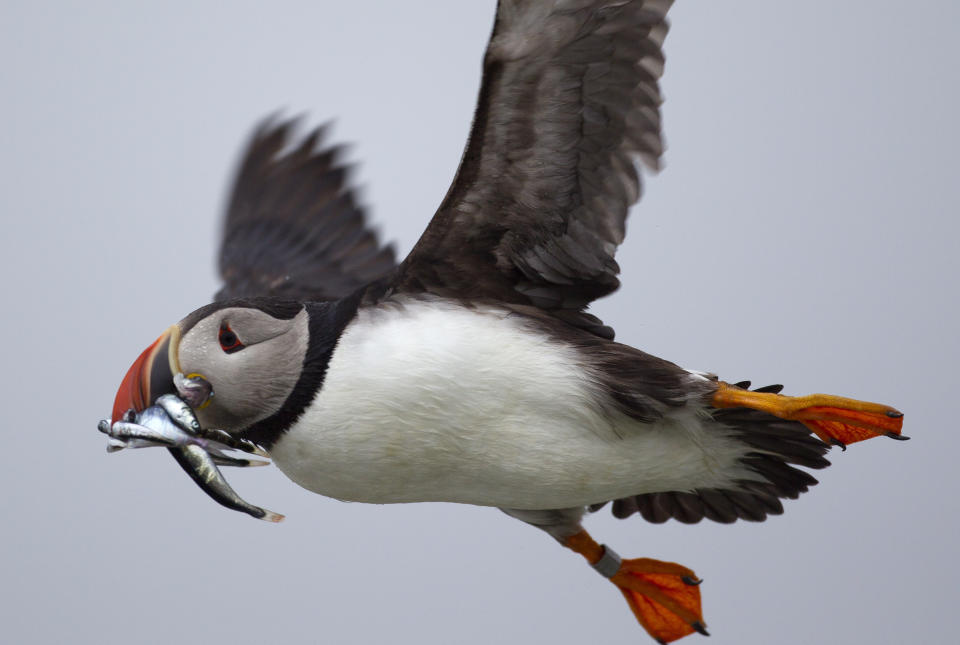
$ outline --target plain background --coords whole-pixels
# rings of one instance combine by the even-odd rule
[[[406,253],[432,214],[455,171],[472,113],[495,2],[11,2],[0,4],[0,137],[4,459],[0,471],[0,640],[9,643],[649,643],[616,590],[548,537],[491,509],[434,504],[381,507],[341,503],[307,493],[272,468],[227,474],[245,499],[289,515],[278,527],[220,508],[197,489],[162,450],[107,454],[95,422],[108,413],[118,381],[137,354],[168,325],[209,300],[217,285],[213,266],[220,208],[237,153],[255,121],[272,112],[308,113],[311,125],[336,117],[335,140],[351,142],[357,182],[379,228]],[[891,403],[906,412],[907,444],[878,439],[833,454],[819,486],[764,524],[654,526],[597,513],[587,528],[623,554],[680,561],[700,573],[711,643],[947,643],[956,638],[958,494],[955,471],[958,290],[958,91],[960,6],[957,2],[683,0],[674,6],[665,81],[666,170],[650,180],[619,255],[624,287],[594,308],[629,343],[687,366],[761,384],[785,382],[790,393],[828,392]]]

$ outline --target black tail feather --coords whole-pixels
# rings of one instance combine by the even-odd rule
[[[824,456],[830,447],[816,439],[802,423],[782,420],[760,411],[743,408],[715,409],[714,418],[733,430],[736,437],[754,449],[743,457],[742,463],[763,480],[740,480],[731,488],[651,493],[613,500],[612,510],[614,517],[625,518],[637,513],[649,522],[662,523],[672,518],[684,523],[695,523],[705,518],[722,523],[731,523],[737,520],[762,521],[768,516],[783,514],[782,498],[794,499],[818,482],[814,477],[793,465],[820,470],[831,464]],[[770,385],[753,391],[778,393],[784,386]],[[590,506],[591,511],[599,510],[605,503]],[[737,386],[749,387],[750,383],[745,380]]]

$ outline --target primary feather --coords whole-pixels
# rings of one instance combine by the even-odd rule
[[[641,194],[636,160],[657,169],[662,151],[659,79],[665,62],[661,46],[667,31],[665,16],[672,2],[661,0],[626,2],[531,2],[504,0],[499,4],[495,26],[484,61],[483,79],[471,133],[456,177],[432,221],[402,266],[394,285],[397,290],[534,305],[570,323],[610,338],[614,331],[583,311],[591,301],[619,287],[614,251],[624,236],[627,211]]]
[[[215,296],[218,302],[240,297],[269,296],[315,301],[339,299],[393,271],[396,265],[392,246],[381,247],[374,232],[367,227],[365,215],[348,183],[348,169],[340,162],[341,148],[323,146],[327,128],[317,128],[294,147],[288,142],[296,128],[295,120],[277,124],[268,119],[254,133],[239,166],[224,220],[219,266],[224,285]]]

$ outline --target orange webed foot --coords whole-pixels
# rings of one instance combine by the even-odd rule
[[[796,397],[764,392],[753,392],[720,381],[710,404],[717,408],[744,407],[763,411],[783,419],[799,421],[805,425],[824,442],[842,446],[859,441],[882,435],[901,440],[909,438],[901,435],[903,414],[889,406],[829,395],[818,394]]]
[[[668,643],[695,632],[707,635],[701,611],[699,581],[691,570],[676,564],[649,559],[622,560],[609,548],[596,543],[585,530],[566,539],[565,545],[584,556],[599,572],[609,578],[622,592],[639,622],[654,639],[661,643]]]

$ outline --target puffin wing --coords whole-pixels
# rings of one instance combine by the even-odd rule
[[[485,57],[483,79],[471,133],[455,179],[429,226],[401,267],[392,287],[399,292],[422,292],[533,305],[603,336],[613,332],[582,311],[591,301],[614,291],[619,285],[615,249],[623,239],[628,208],[640,198],[640,181],[635,161],[657,170],[662,151],[659,78],[665,61],[661,46],[667,31],[665,17],[672,0],[616,0],[543,1],[501,0]]]
[[[269,296],[318,301],[341,298],[394,270],[396,265],[393,249],[379,244],[376,234],[367,227],[364,214],[348,184],[348,171],[339,160],[341,148],[324,146],[325,127],[317,128],[295,145],[290,145],[291,136],[296,129],[296,121],[274,123],[268,119],[255,130],[239,165],[225,214],[218,268],[225,284],[215,296],[217,301],[240,297]]]

